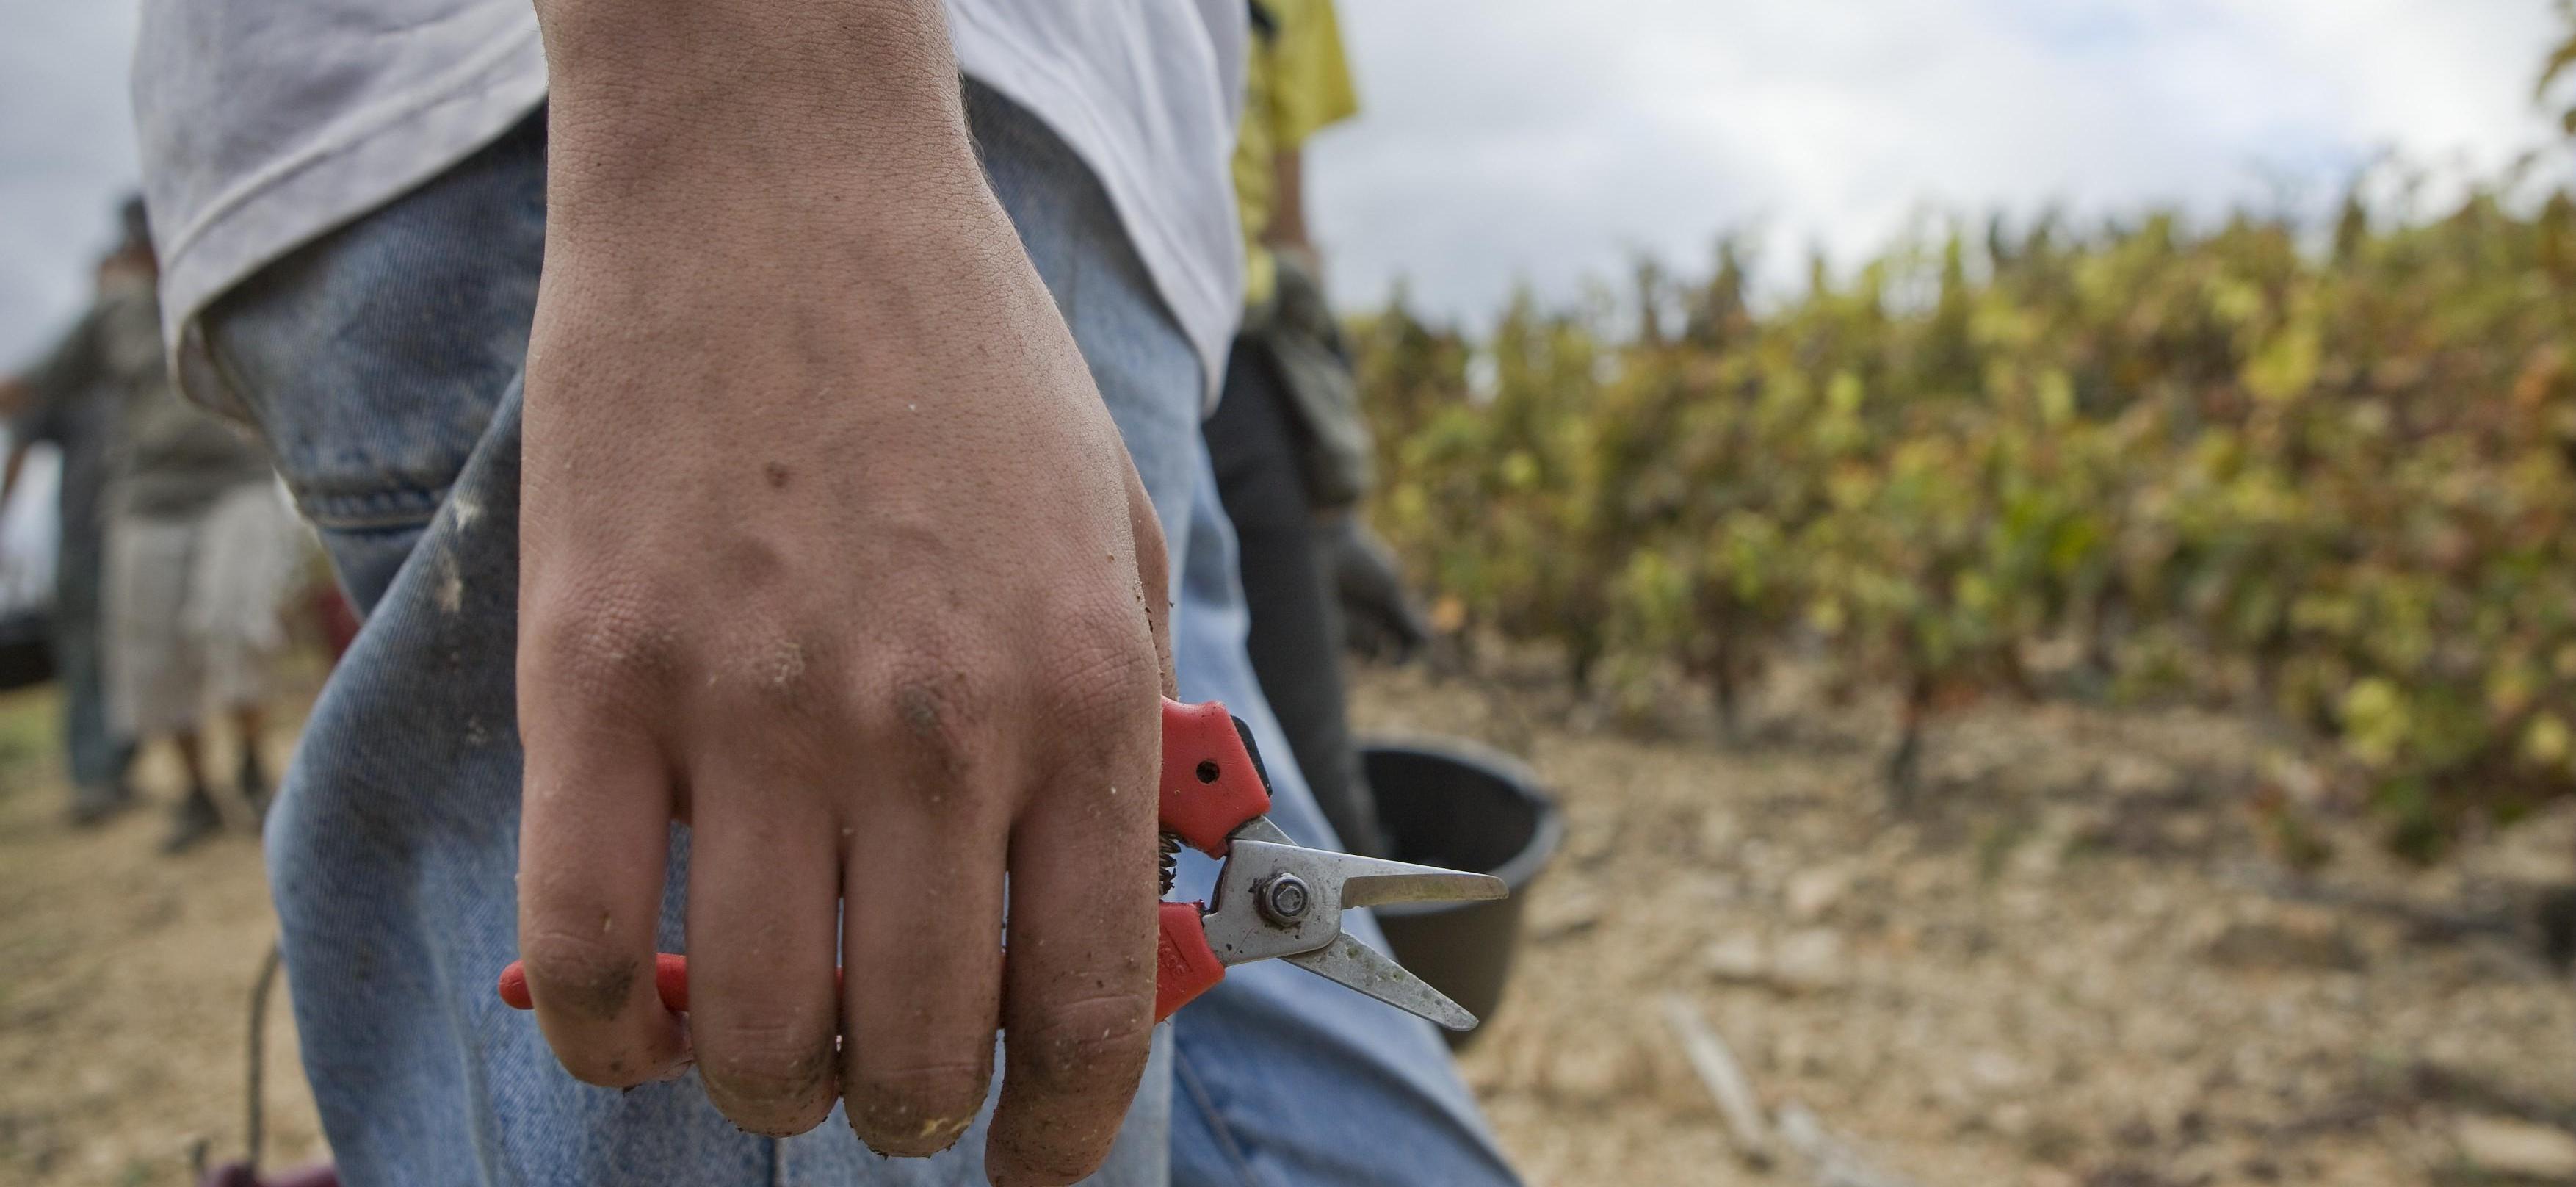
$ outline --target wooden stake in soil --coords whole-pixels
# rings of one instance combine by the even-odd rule
[[[1667,994],[1662,1002],[1666,1020],[1681,1042],[1692,1067],[1712,1095],[1738,1154],[1746,1164],[1758,1170],[1769,1167],[1773,1159],[1771,1131],[1751,1084],[1728,1046],[1689,1000],[1678,994]]]

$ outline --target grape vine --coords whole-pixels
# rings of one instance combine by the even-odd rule
[[[2386,810],[2403,846],[2428,853],[2469,813],[2510,813],[2576,785],[2576,201],[2506,202],[2497,186],[2434,218],[2375,221],[2358,197],[2313,245],[2290,222],[2248,216],[2204,229],[2167,214],[2081,232],[2051,221],[1904,246],[1839,280],[1819,266],[1806,294],[1757,310],[1747,297],[1745,253],[1727,244],[1707,280],[1685,285],[1643,268],[1628,319],[1516,301],[1484,343],[1425,323],[1398,304],[1353,326],[1384,484],[1372,514],[1466,638],[1496,637],[1557,647],[1577,682],[1613,698],[1678,675],[1706,686],[1730,730],[1747,681],[1781,654],[1816,655],[1847,683],[1897,691],[1906,723],[1888,770],[1898,794],[1911,794],[1922,722],[1982,695],[2179,698],[2238,707],[2307,740]]]

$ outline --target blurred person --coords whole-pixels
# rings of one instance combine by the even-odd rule
[[[1431,640],[1433,627],[1426,612],[1405,583],[1399,563],[1390,546],[1355,512],[1327,517],[1325,550],[1334,569],[1335,605],[1344,629],[1344,645],[1353,653],[1369,659],[1404,663]]]
[[[0,479],[0,504],[16,491],[29,449],[39,442],[54,444],[60,455],[52,651],[62,693],[63,741],[72,790],[71,819],[77,825],[97,824],[136,802],[126,776],[135,747],[130,737],[112,727],[102,631],[107,520],[105,506],[109,443],[128,391],[166,375],[157,322],[150,314],[150,281],[137,278],[128,261],[148,238],[141,199],[129,199],[120,210],[120,244],[100,263],[95,300],[83,317],[23,376],[0,381],[0,402],[10,414],[10,449]]]
[[[1338,612],[1340,545],[1346,533],[1361,531],[1350,512],[1369,484],[1368,437],[1358,414],[1353,373],[1319,281],[1320,268],[1303,214],[1303,145],[1319,131],[1358,113],[1331,0],[1251,0],[1246,106],[1231,164],[1246,254],[1245,316],[1230,351],[1220,403],[1204,426],[1225,511],[1240,537],[1240,572],[1250,619],[1248,647],[1261,687],[1280,719],[1295,757],[1346,850],[1375,856],[1387,853],[1376,805],[1349,733],[1341,661],[1344,625]]]
[[[1294,835],[1329,835],[1246,664],[1231,541],[1197,425],[1240,311],[1241,254],[1224,171],[1245,29],[1237,2],[933,0],[410,0],[147,0],[136,74],[141,140],[178,366],[190,393],[256,421],[366,625],[317,704],[266,833],[302,1052],[329,1143],[351,1181],[675,1184],[1061,1182],[1513,1183],[1430,1026],[1287,965],[1240,967],[1173,1020],[1153,1027],[1155,819],[1161,694],[1227,701],[1273,755],[1273,818]],[[692,963],[685,1020],[658,1004],[650,955],[686,946]],[[493,975],[524,954],[536,1024],[498,1002]]]
[[[203,739],[210,707],[232,723],[239,753],[231,788],[255,813],[264,811],[270,788],[259,753],[270,671],[286,641],[277,611],[297,561],[297,538],[263,450],[242,432],[180,399],[164,360],[154,251],[136,211],[125,242],[101,270],[100,349],[119,378],[107,453],[104,621],[111,728],[139,745],[167,737],[177,750],[187,782],[163,848],[176,853],[213,835],[222,825]]]

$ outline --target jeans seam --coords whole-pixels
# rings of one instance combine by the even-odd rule
[[[254,388],[243,380],[240,366],[212,327],[220,311],[212,304],[196,328],[204,354],[225,391],[229,403],[242,414],[225,418],[242,424],[255,434],[270,457],[271,468],[285,486],[299,514],[318,530],[370,530],[417,527],[431,521],[447,499],[452,483],[430,490],[400,486],[370,492],[315,495],[282,465],[286,456],[247,394]]]
[[[289,487],[299,510],[320,530],[357,531],[420,527],[433,521],[446,502],[454,484],[431,489],[400,487],[365,493],[313,494],[290,480]]]
[[[1192,1104],[1206,1122],[1222,1155],[1233,1166],[1239,1182],[1256,1187],[1262,1179],[1253,1168],[1238,1139],[1217,1108],[1176,1037],[1173,1047],[1174,1079],[1186,1089]]]

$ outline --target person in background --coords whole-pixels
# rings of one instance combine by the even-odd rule
[[[104,501],[109,443],[127,388],[153,381],[166,368],[151,330],[137,351],[117,349],[121,311],[133,286],[120,280],[125,261],[148,239],[141,199],[133,198],[122,206],[120,243],[100,265],[98,296],[92,307],[26,375],[0,381],[0,406],[10,411],[10,447],[0,482],[0,504],[15,492],[29,448],[40,442],[53,444],[61,454],[52,649],[62,695],[63,738],[72,796],[70,817],[75,825],[94,825],[132,805],[135,798],[126,776],[134,750],[132,740],[111,727],[102,632],[106,519]]]
[[[232,788],[255,813],[264,812],[269,786],[259,753],[270,672],[286,640],[277,607],[298,560],[295,531],[262,448],[241,432],[179,398],[164,359],[155,256],[149,238],[130,231],[127,242],[102,270],[97,347],[120,380],[108,458],[105,594],[109,699],[114,729],[139,744],[165,736],[175,744],[188,781],[163,848],[175,853],[209,837],[223,825],[208,769],[202,729],[212,704],[235,726],[239,757]]]
[[[1258,680],[1287,733],[1291,748],[1345,849],[1374,856],[1387,853],[1373,795],[1349,735],[1340,662],[1344,625],[1336,608],[1341,540],[1359,527],[1351,510],[1369,486],[1369,438],[1359,415],[1351,366],[1319,282],[1320,268],[1303,212],[1303,145],[1315,133],[1358,113],[1331,0],[1252,0],[1245,110],[1231,164],[1246,252],[1245,316],[1231,349],[1220,404],[1204,427],[1223,505],[1240,539],[1240,568],[1250,620],[1249,649]]]

